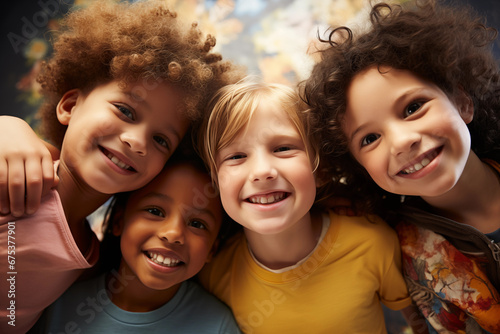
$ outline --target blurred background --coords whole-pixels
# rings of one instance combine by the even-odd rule
[[[260,76],[263,80],[294,85],[299,81],[307,78],[314,61],[314,53],[318,34],[323,36],[328,27],[346,24],[350,26],[361,25],[366,22],[369,0],[166,0],[178,12],[179,16],[188,21],[197,21],[204,32],[215,35],[217,39],[216,50],[235,62],[246,66],[249,73]],[[1,77],[1,101],[0,114],[16,115],[27,120],[32,126],[36,125],[35,114],[40,102],[37,85],[35,78],[41,61],[51,54],[50,31],[58,28],[59,21],[71,7],[84,7],[94,0],[19,0],[5,2],[1,14],[1,54],[0,71]],[[467,3],[487,18],[487,23],[500,29],[500,0],[442,0],[451,3]],[[500,56],[500,42],[496,42],[495,51]],[[397,3],[406,0],[392,0]]]
[[[366,22],[369,5],[369,0],[185,0],[165,0],[175,9],[180,17],[188,21],[197,21],[203,32],[215,35],[217,39],[216,51],[237,63],[246,66],[248,73],[259,76],[265,81],[293,85],[307,78],[314,63],[314,51],[317,45],[317,35],[323,36],[328,27],[341,25],[360,26]],[[13,115],[23,118],[36,128],[36,111],[41,101],[35,79],[41,61],[51,54],[50,31],[58,29],[60,19],[73,7],[86,7],[92,0],[17,0],[4,3],[1,14],[0,92],[1,96],[0,115]],[[466,4],[475,8],[478,13],[486,17],[487,24],[500,30],[500,0],[441,0],[453,4]],[[389,333],[411,333],[397,312],[386,310],[386,319]],[[500,38],[493,47],[496,55],[500,59]],[[400,3],[406,0],[392,0]]]

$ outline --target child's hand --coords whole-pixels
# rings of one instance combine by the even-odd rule
[[[40,140],[28,124],[22,119],[9,116],[0,116],[0,214],[6,214],[10,212],[17,217],[23,214],[33,214],[38,209],[42,195],[46,193],[57,184],[58,180],[54,171],[53,158],[58,159],[58,150]]]

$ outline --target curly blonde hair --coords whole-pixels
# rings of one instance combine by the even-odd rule
[[[183,92],[186,114],[189,119],[196,121],[203,117],[206,104],[217,89],[239,79],[241,70],[228,61],[223,61],[222,56],[212,51],[216,41],[212,35],[204,36],[195,22],[190,26],[186,25],[162,2],[152,0],[133,3],[105,1],[100,0],[93,3],[87,8],[70,12],[64,19],[60,30],[55,33],[54,52],[51,58],[44,63],[37,81],[41,84],[45,102],[39,112],[42,121],[40,132],[55,145],[60,147],[66,128],[58,122],[55,111],[58,102],[67,91],[77,88],[87,93],[98,85],[116,80],[126,84],[141,80],[160,82],[166,82]]]

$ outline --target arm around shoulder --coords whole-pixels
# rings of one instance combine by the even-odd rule
[[[23,119],[11,116],[0,116],[0,145],[2,149],[0,153],[0,212],[4,214],[11,213],[17,217],[25,214],[32,214],[38,210],[42,195],[48,192],[57,182],[53,165],[53,157],[58,157],[58,150],[50,144],[43,142]]]

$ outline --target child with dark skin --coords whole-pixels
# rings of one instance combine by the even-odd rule
[[[334,29],[330,35],[327,48],[321,52],[322,59],[302,87],[305,101],[325,120],[323,140],[330,149],[330,167],[342,171],[347,191],[357,191],[367,201],[355,203],[359,209],[377,212],[395,225],[401,244],[404,272],[412,297],[429,324],[431,332],[476,333],[500,333],[500,153],[500,71],[489,47],[496,37],[496,31],[485,27],[482,19],[464,7],[447,7],[433,1],[420,1],[397,5],[377,4],[371,11],[371,28],[359,34],[345,27]]]
[[[2,331],[24,332],[32,326],[44,308],[56,299],[75,281],[82,271],[95,263],[98,256],[98,241],[86,222],[86,217],[111,197],[114,193],[138,189],[153,179],[161,170],[181,140],[203,116],[205,101],[220,87],[230,82],[238,75],[233,66],[211,51],[216,41],[210,36],[204,38],[195,24],[186,28],[163,3],[148,1],[131,4],[100,1],[85,9],[73,12],[66,18],[54,44],[54,54],[44,66],[38,78],[46,103],[41,107],[42,133],[62,152],[55,168],[59,181],[54,189],[49,191],[35,215],[16,217],[22,213],[13,206],[13,215],[6,214],[0,217],[0,233],[16,241],[15,260],[16,283],[15,316],[7,309],[13,302],[2,298],[0,327]],[[34,193],[39,196],[42,189],[40,180],[48,180],[55,169],[47,161],[46,153],[25,159],[16,152],[17,139],[3,137],[8,144],[0,163],[8,169],[0,182],[2,213],[10,211],[6,193],[17,188],[34,169]],[[1,129],[15,128],[21,124],[21,137],[31,138],[32,132],[21,120],[5,116],[0,119]],[[7,268],[7,253],[11,251],[6,240],[1,246],[1,268]],[[5,270],[0,285],[2,293],[9,291]],[[27,192],[28,203],[32,204],[33,189],[28,181]],[[25,202],[15,195],[14,206]],[[26,169],[18,167],[26,160]],[[33,167],[33,161],[38,163],[38,167]]]
[[[135,333],[140,325],[141,331],[187,333],[240,333],[230,309],[189,279],[199,272],[205,263],[210,261],[217,248],[219,231],[224,232],[229,221],[225,220],[218,192],[213,188],[210,176],[201,160],[193,154],[185,154],[188,150],[182,150],[170,158],[165,167],[148,185],[136,191],[117,194],[108,208],[110,212],[103,227],[104,237],[101,245],[100,274],[94,278],[76,283],[48,308],[35,326],[36,332],[64,332],[69,322],[74,330],[91,333],[100,332]]]

